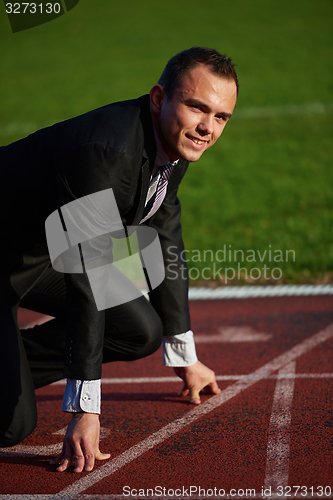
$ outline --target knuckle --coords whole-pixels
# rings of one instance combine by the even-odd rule
[[[84,445],[88,445],[92,442],[92,438],[88,436],[83,436],[82,441],[82,442]]]
[[[75,442],[75,440],[73,436],[66,436],[64,439],[64,444],[65,446],[69,446],[71,447]]]

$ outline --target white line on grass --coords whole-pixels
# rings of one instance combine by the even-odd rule
[[[265,478],[264,485],[265,488],[272,488],[272,491],[277,491],[278,485],[284,489],[288,485],[289,475],[289,459],[290,437],[291,411],[293,396],[294,392],[295,378],[284,378],[285,375],[294,375],[296,368],[296,362],[294,361],[279,370],[278,377],[274,394],[272,409],[268,434],[267,457]]]
[[[233,119],[245,119],[249,118],[254,119],[258,119],[273,118],[279,116],[298,116],[327,114],[331,114],[333,111],[333,103],[311,102],[306,102],[308,103],[296,104],[291,103],[289,104],[280,106],[244,107],[237,107],[233,116]],[[14,135],[16,134],[25,135],[33,132],[40,128],[43,128],[52,125],[55,121],[41,122],[15,122],[4,123],[0,124],[0,135]]]
[[[238,381],[225,389],[218,395],[212,397],[206,402],[195,408],[182,417],[175,420],[119,455],[94,471],[76,481],[52,497],[55,500],[61,499],[66,500],[74,499],[79,494],[86,490],[98,482],[111,475],[126,465],[166,440],[178,432],[198,419],[212,411],[253,385],[258,380],[243,380]],[[288,351],[270,361],[254,372],[255,375],[267,376],[278,370],[310,351],[318,345],[328,340],[333,337],[333,323],[326,328],[295,346]]]
[[[292,103],[281,106],[248,107],[236,107],[233,118],[273,118],[279,116],[300,116],[316,114],[327,114],[333,112],[333,103],[310,102],[296,105]]]

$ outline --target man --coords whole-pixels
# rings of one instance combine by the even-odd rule
[[[99,451],[99,389],[102,362],[137,359],[152,354],[163,343],[164,361],[184,381],[182,395],[189,395],[191,404],[200,404],[200,390],[216,394],[220,392],[213,372],[197,360],[189,319],[187,278],[180,271],[183,246],[180,221],[180,204],[177,196],[178,186],[190,162],[195,162],[220,136],[235,107],[238,89],[237,75],[231,60],[211,49],[195,47],[174,56],[168,63],[157,85],[152,88],[149,95],[135,100],[112,104],[37,132],[27,138],[0,149],[1,228],[4,241],[1,249],[0,316],[2,364],[2,400],[8,403],[1,409],[0,446],[11,446],[24,439],[36,426],[36,409],[34,389],[65,377],[67,381],[62,411],[72,412],[73,416],[68,426],[62,452],[53,462],[60,464],[56,470],[64,471],[74,462],[76,472],[93,469],[95,459],[104,459],[110,456]],[[112,188],[123,226],[147,225],[157,231],[165,260],[170,246],[178,249],[178,277],[170,277],[166,260],[164,281],[150,293],[150,302],[143,297],[101,311],[97,309],[87,273],[59,273],[52,268],[45,238],[44,222],[50,214],[76,200]],[[18,332],[16,313],[19,305],[53,316],[52,320],[27,332]],[[168,174],[162,191],[159,184],[167,170]],[[104,219],[100,211],[95,218]],[[111,290],[116,296],[119,290]]]

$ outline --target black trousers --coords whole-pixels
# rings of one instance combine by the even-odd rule
[[[19,303],[10,309],[0,311],[0,351],[2,361],[0,365],[1,384],[0,389],[1,400],[0,421],[0,447],[12,446],[20,442],[34,430],[37,420],[35,389],[64,378],[63,371],[65,346],[66,294],[64,275],[55,271],[50,266]],[[120,361],[129,361],[145,357],[156,351],[162,343],[163,333],[161,320],[151,305],[143,296],[132,301],[105,311],[105,326],[103,362]],[[19,305],[31,310],[52,316],[56,318],[34,328],[20,331],[17,322],[17,310]]]

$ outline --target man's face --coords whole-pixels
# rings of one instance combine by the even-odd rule
[[[169,157],[173,161],[179,158],[194,162],[200,158],[204,151],[211,147],[220,136],[235,107],[237,96],[236,83],[232,80],[221,77],[212,72],[208,66],[200,64],[188,72],[175,90],[170,102],[160,86],[160,104],[155,119],[160,139]]]

